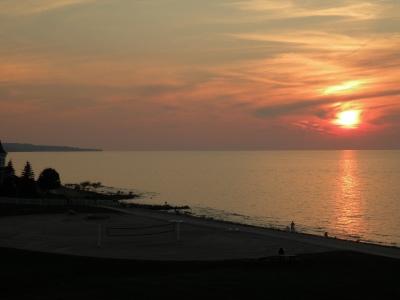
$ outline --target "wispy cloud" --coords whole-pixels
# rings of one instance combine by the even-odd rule
[[[70,6],[81,4],[89,3],[93,3],[95,0],[42,0],[29,0],[25,1],[4,1],[0,2],[0,15],[13,15],[15,16],[20,15],[39,14],[48,11],[60,9]]]
[[[368,44],[371,40],[364,37],[358,38],[342,34],[317,31],[298,31],[294,34],[293,32],[282,30],[278,32],[274,32],[274,30],[268,30],[268,32],[262,33],[263,32],[235,34],[229,34],[228,36],[235,38],[262,42],[281,43],[280,49],[283,53],[287,49],[303,51],[307,50],[316,51],[339,51],[343,52],[356,50]]]
[[[252,1],[240,2],[234,4],[238,9],[256,11],[266,13],[266,17],[274,19],[291,18],[318,17],[323,17],[334,16],[342,18],[346,17],[360,20],[364,20],[377,18],[382,9],[379,3],[372,3],[368,1],[356,1],[356,3],[353,1],[320,1],[316,0],[312,1],[277,1],[253,0]]]
[[[248,0],[203,1],[163,0],[34,0],[30,1],[0,1],[0,127],[11,121],[21,125],[3,131],[18,137],[27,127],[32,131],[46,130],[52,122],[63,121],[62,133],[68,136],[78,136],[79,128],[92,128],[86,132],[102,132],[101,142],[109,138],[128,149],[127,142],[151,140],[158,145],[173,140],[182,145],[194,143],[208,146],[228,140],[237,145],[246,144],[269,146],[261,141],[265,134],[279,142],[289,137],[296,139],[299,132],[321,135],[334,132],[331,122],[337,112],[349,107],[362,108],[364,121],[374,128],[399,126],[395,119],[400,110],[398,84],[400,76],[400,33],[397,25],[400,19],[400,3],[396,0],[365,1],[361,0]],[[51,138],[60,138],[58,133]]]

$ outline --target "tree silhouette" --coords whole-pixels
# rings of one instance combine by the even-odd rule
[[[8,176],[15,176],[15,170],[13,165],[12,160],[9,160],[6,167],[5,168],[5,175]]]
[[[34,181],[34,173],[32,169],[31,164],[27,161],[23,170],[21,174],[21,179],[23,180],[30,181]]]
[[[2,185],[1,188],[1,194],[7,196],[15,196],[17,192],[16,186],[17,187],[18,178],[15,174],[15,169],[14,169],[12,161],[10,160],[5,168],[4,176],[4,180]]]
[[[31,164],[27,161],[23,170],[21,174],[20,182],[21,186],[21,192],[23,196],[30,197],[37,196],[36,184],[34,178],[34,172],[33,172]]]
[[[59,173],[55,170],[51,168],[45,168],[40,174],[38,180],[39,187],[43,190],[47,190],[46,191],[60,187],[61,183]]]

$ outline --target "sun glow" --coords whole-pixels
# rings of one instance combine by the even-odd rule
[[[342,84],[343,85],[332,86],[326,89],[325,88],[324,94],[333,94],[342,93],[346,93],[359,85],[360,85],[360,82],[358,81],[352,81]]]
[[[361,123],[360,116],[360,111],[358,110],[347,110],[339,113],[338,112],[337,118],[335,123],[343,127],[350,128],[354,128]]]

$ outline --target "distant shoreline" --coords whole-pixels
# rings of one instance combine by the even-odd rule
[[[103,150],[101,149],[89,149],[73,147],[65,146],[53,146],[41,145],[37,145],[22,143],[3,143],[3,148],[4,146],[5,151],[10,152],[100,152]]]

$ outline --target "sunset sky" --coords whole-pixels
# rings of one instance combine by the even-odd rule
[[[0,140],[4,143],[16,142],[43,145],[61,145],[109,150],[258,150],[281,149],[400,149],[400,0],[302,0],[33,0],[2,1],[0,5]]]

